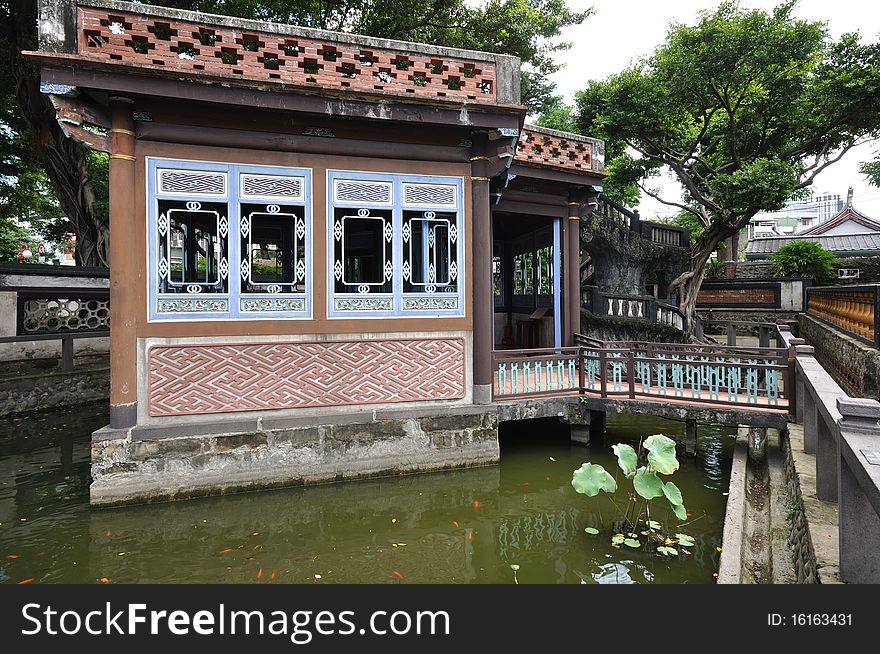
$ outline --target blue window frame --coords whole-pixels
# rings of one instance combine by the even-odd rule
[[[255,319],[272,318],[310,318],[312,314],[311,253],[311,171],[307,169],[147,158],[149,320]]]
[[[463,182],[461,177],[448,177],[330,170],[328,174],[328,316],[332,318],[348,317],[425,316],[460,316],[464,314]]]

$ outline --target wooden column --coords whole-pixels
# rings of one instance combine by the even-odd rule
[[[564,344],[569,347],[574,345],[574,334],[580,332],[580,310],[581,306],[580,291],[580,224],[581,206],[573,194],[569,194],[568,215],[566,222],[565,239],[566,244],[565,248],[564,303],[566,319],[564,333]]]
[[[491,403],[493,375],[491,367],[491,354],[493,347],[493,314],[494,302],[492,284],[492,241],[491,212],[489,200],[490,181],[487,175],[487,158],[484,149],[475,144],[474,155],[471,159],[472,220],[473,304],[473,402],[478,405]]]
[[[110,269],[110,363],[111,367],[110,428],[125,428],[137,424],[137,371],[134,291],[143,281],[140,264],[147,254],[132,247],[132,237],[143,229],[136,224],[134,200],[135,176],[135,135],[131,101],[125,98],[111,97],[112,124],[110,132],[109,179],[110,245],[111,264]]]

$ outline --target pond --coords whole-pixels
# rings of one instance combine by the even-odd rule
[[[199,499],[180,502],[110,509],[90,509],[88,502],[90,432],[108,423],[105,405],[0,421],[0,582],[9,583],[333,583],[713,583],[717,569],[734,437],[730,428],[700,427],[696,458],[684,455],[684,424],[643,416],[608,416],[608,433],[603,443],[587,447],[569,443],[566,428],[553,421],[532,421],[504,427],[501,438],[502,458],[499,466]],[[682,530],[696,539],[689,555],[667,558],[655,553],[610,545],[614,508],[606,497],[587,498],[574,492],[570,484],[572,471],[588,460],[615,469],[611,445],[622,441],[636,446],[642,437],[661,432],[677,440],[682,467],[673,477],[683,493],[689,516]],[[653,511],[652,518],[674,526],[680,523],[664,508]],[[605,528],[597,537],[584,532],[589,526]]]

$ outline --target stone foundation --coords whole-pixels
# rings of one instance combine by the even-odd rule
[[[815,348],[817,360],[846,391],[855,396],[870,398],[880,397],[880,381],[877,376],[880,371],[880,351],[854,336],[850,336],[824,322],[806,314],[799,314],[799,335]]]
[[[56,370],[15,373],[0,378],[0,417],[4,417],[64,407],[76,406],[94,402],[107,401],[109,397],[109,368],[104,366],[65,372]]]
[[[93,435],[90,501],[94,506],[168,500],[265,488],[339,481],[346,479],[403,474],[493,464],[499,461],[497,409],[467,407],[438,411],[343,414],[312,419],[262,421],[256,418],[254,428],[243,430],[223,429],[223,423],[186,425],[191,435],[180,435],[181,427],[166,430],[100,430]]]
[[[784,457],[785,480],[789,499],[790,532],[789,542],[794,560],[797,583],[840,583],[839,572],[838,533],[836,505],[818,500],[815,495],[815,456],[803,452],[803,429],[801,425],[791,424],[788,438],[784,438],[781,444]]]

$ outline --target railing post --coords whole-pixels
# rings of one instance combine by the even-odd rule
[[[880,559],[877,555],[877,549],[880,544],[880,506],[878,475],[872,472],[875,467],[867,459],[866,450],[880,450],[875,444],[880,440],[880,404],[875,400],[860,398],[838,398],[837,407],[841,415],[839,423],[840,437],[838,514],[839,518],[839,553],[840,573],[842,581],[850,583],[880,583]]]
[[[577,356],[578,364],[579,390],[579,394],[584,395],[586,390],[585,385],[585,349],[582,347],[578,347],[578,352]]]
[[[635,394],[635,385],[634,362],[635,350],[630,344],[627,356],[627,379],[629,387],[629,398],[634,400]]]
[[[599,352],[599,372],[601,396],[603,399],[607,397],[606,368],[606,353],[603,347]]]
[[[657,298],[651,297],[646,304],[646,314],[645,318],[654,322],[658,322],[658,307]]]
[[[769,346],[770,339],[769,326],[763,324],[759,326],[759,347],[765,348]]]
[[[74,342],[72,336],[68,334],[61,335],[62,365],[62,369],[65,371],[71,371],[74,367]]]

